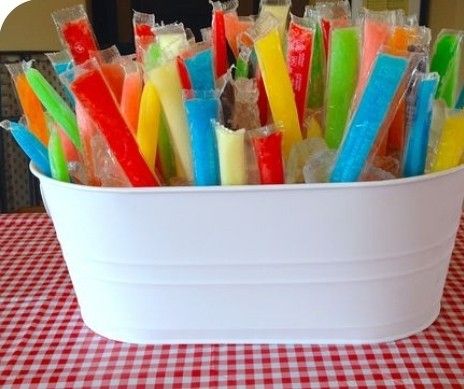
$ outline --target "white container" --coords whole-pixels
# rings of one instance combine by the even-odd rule
[[[428,327],[438,316],[447,271],[461,214],[464,191],[464,168],[415,178],[369,183],[267,186],[155,188],[128,189],[96,188],[61,183],[43,176],[32,167],[32,172],[40,179],[43,198],[56,230],[86,325],[96,332],[110,339],[138,343],[362,343],[389,341],[409,336]]]

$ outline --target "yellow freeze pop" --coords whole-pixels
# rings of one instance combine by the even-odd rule
[[[464,151],[464,111],[457,114],[451,114],[445,121],[438,146],[436,155],[431,168],[431,172],[437,172],[453,168],[459,165]]]
[[[265,33],[255,37],[255,49],[269,102],[274,123],[281,123],[283,130],[283,147],[284,157],[287,157],[294,143],[298,142],[302,139],[296,105],[292,87],[284,57],[280,43],[279,33],[275,26],[275,22],[271,16],[265,15],[262,24],[274,24],[273,28],[269,28]],[[266,26],[258,26],[256,31],[262,31],[266,29]]]
[[[273,15],[278,21],[278,29],[282,43],[285,43],[286,37],[286,29],[287,21],[291,3],[291,0],[261,0],[261,13],[269,13]]]
[[[247,184],[246,160],[245,147],[245,129],[233,131],[218,123],[216,123],[215,128],[217,141],[219,160],[221,181],[221,185],[243,185]]]
[[[136,137],[141,153],[150,169],[154,171],[156,156],[161,110],[161,102],[155,87],[151,81],[147,81],[144,87],[142,94],[140,105],[138,125]]]
[[[162,65],[157,67],[150,72],[150,79],[156,87],[165,115],[170,131],[175,156],[181,168],[177,173],[179,178],[193,181],[191,148],[187,123],[186,114],[184,108],[181,83],[178,74],[176,62],[172,60]]]

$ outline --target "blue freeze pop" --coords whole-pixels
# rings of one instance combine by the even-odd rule
[[[464,107],[464,86],[463,86],[456,104],[456,109],[463,109]]]
[[[359,179],[371,151],[382,127],[391,109],[392,104],[408,68],[409,59],[381,53],[378,56],[358,107],[349,125],[345,140],[342,145],[330,178],[330,182],[354,182]]]
[[[409,135],[409,139],[406,148],[405,160],[402,174],[406,177],[421,175],[424,173],[426,161],[430,130],[434,97],[439,83],[439,77],[438,73],[430,73],[420,80],[416,97],[416,101],[414,109],[414,115],[411,124]]]
[[[51,176],[50,165],[47,148],[36,138],[34,134],[27,129],[24,125],[6,120],[0,123],[0,126],[11,132],[12,136],[23,151],[40,171],[43,174],[50,177]]]
[[[195,185],[199,186],[220,185],[219,162],[215,134],[215,130],[212,124],[212,120],[218,120],[219,102],[216,97],[197,97],[184,101],[186,111],[191,142],[192,149],[193,169],[194,181]]]
[[[192,89],[197,90],[212,90],[215,88],[214,83],[213,61],[212,56],[212,52],[211,48],[206,50],[202,51],[189,58],[185,59],[185,64],[189,73],[192,84]]]

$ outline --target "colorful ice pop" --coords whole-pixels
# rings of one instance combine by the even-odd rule
[[[431,172],[437,172],[453,168],[459,165],[464,151],[464,111],[455,112],[449,113],[447,118],[445,120],[435,157],[432,163]]]
[[[285,44],[285,40],[287,21],[290,9],[291,4],[291,0],[260,0],[260,15],[264,13],[271,13],[278,22],[277,26],[279,35],[281,40],[282,48]]]
[[[359,69],[360,53],[360,32],[358,27],[333,28],[331,35],[331,42],[329,50],[327,83],[325,109],[325,139],[328,147],[332,149],[338,149],[342,141],[345,129],[348,121],[354,95],[357,85]]]
[[[61,40],[70,53],[75,63],[80,64],[91,58],[98,49],[98,45],[96,41],[94,33],[83,5],[80,5],[53,12],[52,16],[60,34]]]
[[[304,116],[307,103],[309,80],[313,47],[313,39],[314,31],[306,26],[303,18],[299,18],[292,14],[288,33],[287,44],[287,62],[290,78],[292,85],[301,129],[304,123]]]
[[[121,100],[124,81],[125,76],[124,65],[127,61],[122,58],[119,51],[116,46],[112,46],[104,50],[100,50],[97,54],[97,57],[100,63],[101,70],[116,99],[119,103]]]
[[[182,96],[182,91],[180,79],[178,74],[176,61],[172,60],[158,66],[149,72],[149,78],[153,83],[157,89],[166,118],[170,133],[176,158],[181,169],[177,171],[177,175],[181,178],[191,182],[193,180],[191,148],[186,116]]]
[[[184,102],[187,116],[192,148],[192,152],[194,179],[195,185],[201,186],[220,185],[219,166],[215,133],[213,122],[218,119],[219,109],[219,101],[213,91],[196,91],[194,98],[187,98]]]
[[[188,70],[186,66],[185,61],[180,55],[176,59],[177,71],[178,69],[179,76],[181,83],[182,89],[189,90],[193,89],[192,88],[192,83]]]
[[[73,65],[72,60],[67,51],[64,50],[59,52],[53,53],[46,53],[46,55],[53,67],[57,76],[59,77],[66,72],[72,79],[72,73]],[[74,97],[66,85],[63,85],[66,94],[66,98],[74,109],[75,104]]]
[[[184,59],[190,78],[194,90],[212,90],[215,86],[214,80],[213,57],[212,49],[208,45],[198,44],[198,49],[199,51],[193,53]]]
[[[253,22],[252,18],[249,17],[241,18],[237,15],[238,0],[232,0],[226,3],[223,3],[224,13],[225,31],[225,35],[228,43],[236,59],[239,53],[238,41],[238,37],[244,32],[252,26]]]
[[[251,50],[247,47],[243,47],[238,55],[235,68],[235,79],[244,78],[248,78],[249,76],[250,71],[249,64],[251,54]]]
[[[82,146],[77,125],[76,117],[73,111],[63,99],[43,76],[39,71],[33,68],[26,69],[26,77],[32,89],[47,111],[53,118],[63,129],[67,134],[79,152],[82,150]]]
[[[140,110],[138,124],[137,134],[136,136],[140,151],[150,169],[154,170],[155,166],[161,112],[161,103],[156,89],[152,82],[148,80],[144,86],[140,104]]]
[[[24,72],[24,68],[30,66],[22,63],[18,63],[14,64],[6,65],[14,83],[19,101],[26,119],[27,125],[30,130],[44,145],[48,145],[49,133],[43,109],[41,103],[32,89],[28,81]]]
[[[283,153],[285,158],[287,157],[293,144],[303,138],[300,129],[297,110],[291,83],[281,46],[275,18],[268,14],[264,14],[258,21],[251,34],[255,42],[255,48],[265,87],[274,123],[282,123],[283,133]]]
[[[231,130],[216,122],[215,127],[219,160],[221,185],[245,185],[247,182],[245,144],[245,129],[241,129],[236,131]]]
[[[159,186],[159,180],[153,173],[148,166],[140,153],[136,141],[115,100],[113,95],[106,82],[96,60],[91,60],[76,69],[76,77],[71,85],[71,89],[88,115],[96,125],[106,139],[111,150],[133,186]]]
[[[133,18],[133,26],[135,45],[136,53],[136,57],[138,62],[142,62],[144,52],[145,52],[152,43],[154,43],[155,39],[154,29],[155,25],[155,15],[134,11]]]
[[[250,134],[259,172],[260,183],[264,185],[275,184],[284,184],[284,175],[282,149],[283,133],[273,125],[270,126],[264,127],[251,131]]]
[[[459,75],[461,54],[461,43],[464,33],[460,31],[442,30],[437,38],[435,45],[430,68],[432,72],[437,72],[440,76],[440,81],[436,96],[437,99],[442,99],[446,102],[447,106],[451,108],[455,106]]]
[[[44,145],[30,130],[20,123],[12,122],[8,120],[0,121],[0,126],[9,131],[19,146],[34,164],[41,172],[43,174],[50,177],[51,176],[50,165],[47,148]]]
[[[139,66],[134,62],[129,62],[124,65],[125,73],[123,84],[121,102],[120,104],[122,113],[127,122],[134,134],[136,133],[138,124],[140,104],[143,87],[143,77]]]
[[[417,87],[416,100],[414,106],[414,111],[409,132],[409,139],[406,147],[404,161],[403,172],[403,176],[408,177],[420,175],[424,174],[425,169],[431,122],[433,105],[433,101],[439,82],[439,77],[437,73],[429,73],[428,75],[420,74],[416,77]]]
[[[50,136],[48,147],[48,152],[50,164],[50,169],[52,178],[59,181],[65,182],[69,182],[71,181],[68,168],[67,163],[64,152],[62,146],[60,137],[57,131],[51,131]]]
[[[225,32],[225,28],[224,11],[221,2],[217,1],[211,3],[213,8],[212,23],[212,43],[214,58],[214,66],[216,79],[222,76],[226,73],[228,69],[227,48],[227,42]]]
[[[340,149],[330,180],[332,182],[354,182],[359,179],[371,151],[382,127],[391,117],[391,107],[406,74],[409,62],[407,58],[393,56],[380,52],[374,65],[369,81],[361,98],[358,106],[349,125],[345,139]]]

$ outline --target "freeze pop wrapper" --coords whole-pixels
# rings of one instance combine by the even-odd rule
[[[101,70],[117,101],[120,103],[122,95],[125,73],[123,66],[123,60],[116,46],[112,46],[107,49],[101,50],[96,54],[98,59],[100,63]]]
[[[256,79],[237,79],[231,83],[234,93],[234,104],[231,117],[232,128],[237,130],[242,128],[247,129],[251,129],[260,127],[260,121],[258,107],[259,90],[258,89]]]
[[[230,128],[232,125],[232,115],[234,111],[235,107],[235,94],[230,73],[225,73],[230,75],[227,77],[222,77],[221,79],[224,84],[219,90],[219,96],[221,111],[223,119],[223,123]]]
[[[48,148],[51,175],[53,179],[64,182],[71,182],[66,159],[62,146],[60,137],[57,131],[51,131]]]
[[[285,184],[291,184],[304,183],[305,179],[303,173],[304,168],[310,158],[317,154],[328,150],[328,149],[323,138],[316,138],[307,138],[294,145],[291,151],[285,167]]]
[[[124,63],[125,77],[124,75],[120,107],[121,105],[121,111],[132,131],[135,134],[137,130],[139,115],[140,104],[144,82],[143,81],[143,76],[139,65],[135,62],[130,62]]]
[[[103,135],[108,143],[112,152],[124,171],[133,186],[158,186],[160,183],[158,179],[149,168],[139,151],[138,146],[127,123],[122,115],[115,99],[100,70],[96,60],[91,60],[76,69],[76,77],[71,85],[71,89],[78,100],[89,116]]]
[[[268,126],[249,131],[259,171],[260,183],[264,185],[275,184],[284,184],[284,175],[282,149],[283,135],[282,131],[274,125]]]
[[[159,44],[161,49],[169,58],[173,58],[178,55],[188,47],[188,43],[185,31],[184,25],[181,23],[175,23],[171,24],[156,26],[155,29],[156,40]]]
[[[223,3],[223,7],[225,8],[224,18],[225,26],[225,35],[228,43],[236,59],[239,53],[238,37],[252,26],[254,21],[250,17],[244,18],[240,18],[237,14],[238,0],[232,0],[227,3]]]
[[[282,123],[283,133],[283,153],[285,158],[287,157],[293,144],[301,140],[302,136],[299,123],[298,115],[291,83],[281,46],[275,18],[268,14],[263,14],[257,22],[251,33],[255,43],[255,48],[269,103],[274,123]]]
[[[361,96],[365,85],[368,81],[371,69],[382,46],[386,44],[389,38],[396,19],[396,11],[374,11],[364,10],[364,18],[362,26],[363,43],[360,67],[359,81],[356,95]]]
[[[249,66],[249,59],[251,54],[251,50],[246,47],[242,49],[238,55],[236,62],[235,69],[235,79],[244,78],[248,78],[249,76],[250,71]]]
[[[195,185],[200,186],[220,185],[219,165],[216,142],[215,131],[213,121],[218,119],[219,111],[219,101],[214,91],[196,91],[194,98],[188,98],[192,94],[187,94],[187,98],[184,102],[187,116],[192,148],[192,152],[194,179]]]
[[[214,59],[214,64],[215,74],[216,78],[219,78],[225,74],[228,70],[227,45],[225,26],[224,11],[222,3],[218,1],[209,1],[213,8],[212,21],[212,43]]]
[[[154,31],[155,23],[155,15],[134,11],[133,18],[133,26],[135,45],[136,53],[136,57],[138,62],[142,62],[143,57],[143,53],[147,50],[150,45],[155,42],[155,35]]]
[[[149,168],[154,171],[155,165],[161,112],[161,102],[157,91],[152,82],[149,79],[145,84],[141,98],[137,133],[136,137],[139,148]]]
[[[6,65],[6,66],[10,74],[15,87],[18,99],[23,111],[29,129],[44,145],[48,145],[49,133],[43,109],[40,101],[31,87],[26,77],[24,70],[25,65],[21,63],[20,63]]]
[[[76,117],[73,111],[63,99],[48,82],[38,70],[30,67],[25,72],[27,80],[34,92],[45,108],[52,117],[63,129],[67,134],[77,149],[81,152],[82,146],[77,125]]]
[[[287,64],[295,98],[298,115],[301,129],[303,127],[305,111],[307,103],[308,90],[312,56],[314,31],[306,26],[303,18],[299,18],[292,14],[288,32],[287,47]]]
[[[325,50],[323,40],[323,35],[320,23],[320,15],[313,9],[309,7],[306,7],[305,14],[305,18],[309,19],[310,24],[313,28],[314,33],[312,59],[311,60],[309,89],[307,102],[308,108],[315,110],[321,109],[324,104],[325,82],[325,75],[326,61]]]
[[[453,168],[459,165],[463,155],[464,149],[464,112],[460,111],[455,112],[450,112],[444,121],[444,125],[442,130],[435,157],[432,163],[431,172],[438,172]]]
[[[203,42],[212,42],[212,28],[210,27],[200,28],[200,32],[202,39]]]
[[[91,25],[83,5],[80,5],[53,12],[52,16],[60,35],[62,41],[65,47],[67,48],[76,64],[81,64],[91,58],[98,49],[98,45]]]
[[[75,147],[70,139],[65,132],[53,118],[47,112],[46,115],[47,125],[49,129],[49,132],[56,131],[60,138],[62,147],[68,164],[71,162],[81,162],[81,157],[79,151]]]
[[[286,31],[287,21],[290,9],[291,4],[291,0],[260,0],[260,16],[265,13],[271,13],[277,21],[277,27],[281,42],[283,48],[285,44]]]
[[[447,106],[451,108],[455,106],[455,102],[458,85],[460,61],[461,55],[461,44],[464,33],[460,31],[442,30],[437,38],[435,45],[430,68],[432,72],[437,72],[440,76],[440,81],[436,96],[437,99],[442,99],[446,102]]]
[[[432,115],[433,103],[434,96],[438,87],[439,77],[437,73],[431,73],[429,74],[420,74],[415,77],[418,83],[415,103],[413,107],[414,111],[410,126],[409,137],[405,152],[403,168],[403,176],[408,177],[420,175],[424,174],[426,162],[427,152]]]
[[[312,147],[316,146],[314,150],[306,161],[306,163],[303,169],[304,181],[306,183],[324,183],[328,182],[330,175],[336,156],[337,152],[328,148],[324,143],[317,144]],[[318,140],[317,138],[313,139],[309,139],[315,142]]]
[[[397,25],[393,27],[391,34],[388,39],[386,45],[386,50],[393,55],[402,55],[407,51],[417,51],[418,47],[428,51],[431,39],[431,31],[426,27]]]
[[[209,44],[199,43],[188,53],[184,56],[184,60],[192,85],[192,90],[213,90],[215,86],[213,63],[213,53]]]
[[[245,147],[245,129],[241,129],[236,131],[231,130],[217,122],[214,123],[215,128],[219,160],[221,185],[243,185],[247,184],[246,158]]]
[[[459,97],[456,104],[456,109],[463,109],[464,107],[464,86],[461,90]]]
[[[193,181],[192,161],[191,148],[186,115],[183,103],[181,84],[175,59],[166,62],[150,71],[148,75],[151,80],[157,89],[170,132],[171,137],[176,160],[178,163],[177,175],[182,179],[189,181]]]
[[[39,170],[45,175],[49,177],[51,176],[50,165],[47,148],[44,145],[30,130],[20,123],[16,123],[5,119],[4,121],[0,122],[0,126],[11,133],[12,136],[18,145]]]
[[[59,78],[62,74],[67,73],[72,77],[72,73],[73,65],[72,60],[67,51],[64,50],[59,52],[53,53],[47,53],[45,54],[52,65],[56,74]],[[74,97],[66,85],[63,85],[67,100],[74,109],[75,103]]]
[[[361,98],[358,106],[348,127],[345,139],[340,149],[339,154],[330,178],[330,182],[354,182],[359,179],[371,151],[382,127],[388,121],[392,105],[408,69],[409,59],[393,56],[380,52],[374,65],[369,81]]]
[[[329,148],[334,149],[338,149],[342,141],[345,129],[348,121],[354,95],[357,85],[360,63],[360,45],[361,39],[360,32],[358,27],[333,28],[331,35],[331,44],[329,50],[327,83],[325,109],[325,139]]]

